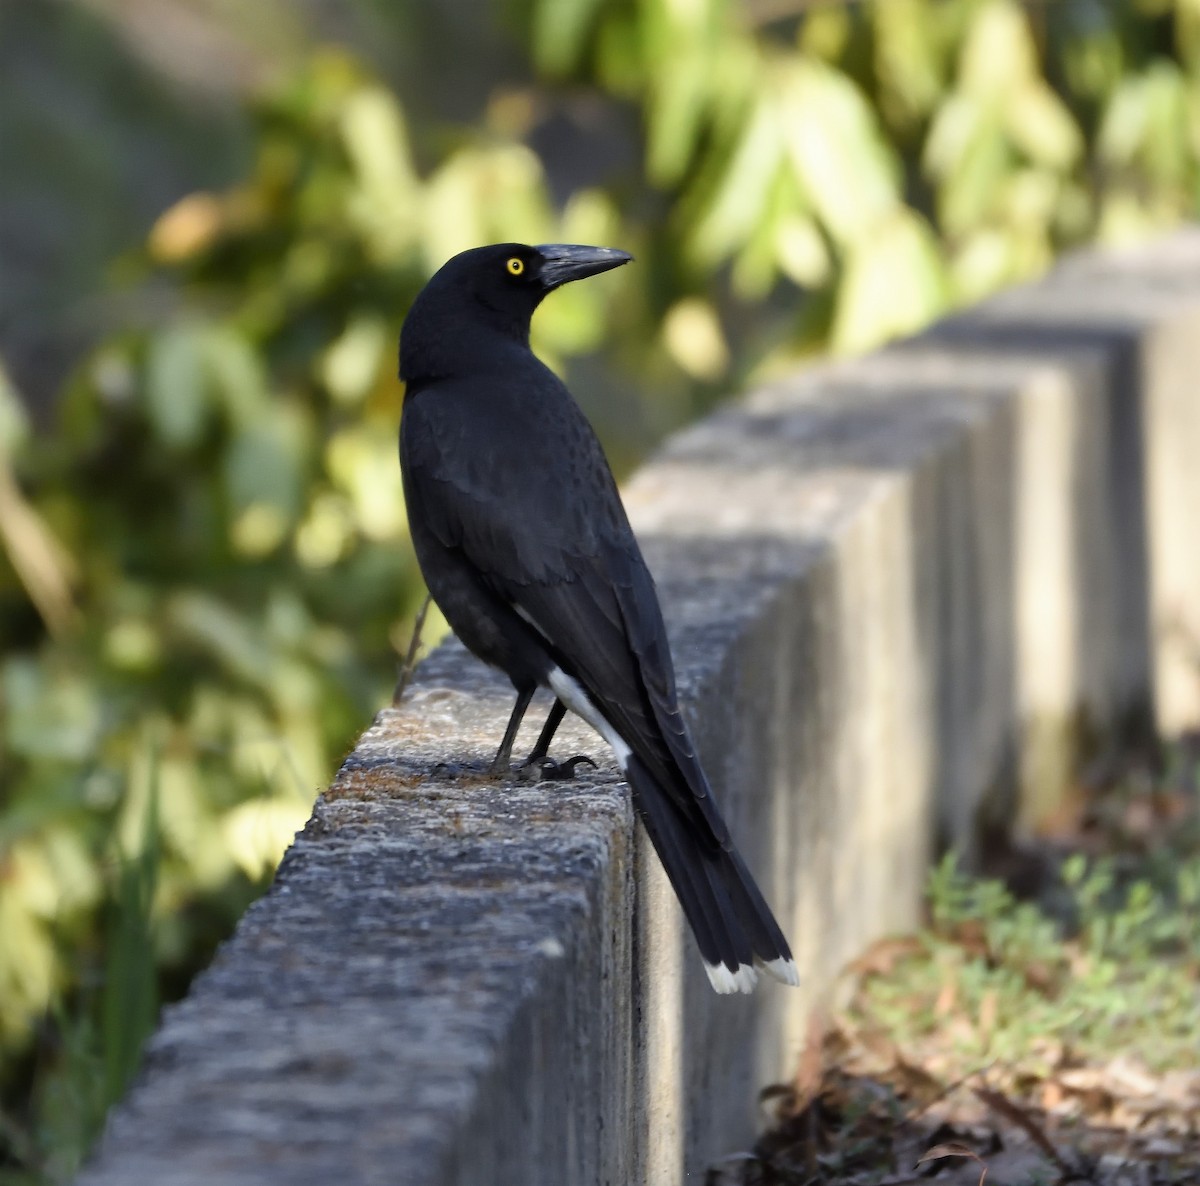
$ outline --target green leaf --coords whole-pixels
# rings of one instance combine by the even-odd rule
[[[1177,65],[1160,61],[1140,75],[1126,80],[1117,89],[1105,113],[1099,134],[1098,146],[1101,157],[1113,164],[1125,167],[1139,166],[1147,171],[1152,181],[1166,185],[1176,183],[1184,176],[1190,156],[1187,138],[1188,112],[1185,82]]]
[[[1082,134],[1071,113],[1044,80],[1036,78],[1012,92],[1004,108],[1005,129],[1012,140],[1033,162],[1066,171],[1082,157],[1084,147]]]
[[[359,425],[341,431],[331,438],[326,449],[326,468],[337,487],[349,496],[354,508],[355,527],[368,537],[381,540],[395,539],[403,533],[406,524],[403,493],[393,434],[383,435],[369,425]]]
[[[235,426],[243,427],[257,419],[267,399],[267,382],[262,358],[246,338],[229,326],[218,325],[210,328],[204,337],[204,350],[208,376],[215,392],[223,404],[229,421]]]
[[[282,405],[277,405],[233,438],[226,455],[224,474],[235,548],[248,556],[264,555],[277,547],[295,520],[302,502],[308,431],[308,424],[299,412]]]
[[[29,427],[27,414],[21,401],[10,381],[2,362],[0,362],[0,456],[10,454],[24,443],[28,436]]]
[[[602,8],[602,0],[537,0],[533,16],[533,53],[536,66],[550,75],[559,76],[566,74],[578,64],[582,56],[587,35],[594,24],[596,13]]]
[[[994,119],[990,129],[986,126],[992,105],[983,103],[972,96],[956,92],[946,97],[937,110],[924,145],[922,163],[924,170],[934,178],[945,178],[956,168],[979,136],[996,133]]]
[[[257,624],[214,595],[198,590],[176,592],[166,605],[166,620],[181,636],[210,654],[225,668],[227,674],[255,686],[269,685],[275,655],[263,641]]]
[[[934,34],[934,12],[927,0],[883,0],[872,5],[871,12],[875,24],[874,35],[875,69],[880,85],[880,106],[892,123],[900,127],[908,127],[932,111],[942,89],[944,68],[938,40]]]
[[[162,443],[173,448],[188,448],[198,443],[205,429],[209,410],[202,336],[195,326],[183,323],[169,327],[155,336],[150,342],[145,365],[145,394],[147,411],[155,434]]]
[[[647,173],[651,181],[658,186],[668,186],[679,180],[692,158],[709,104],[708,80],[710,65],[703,53],[690,46],[680,46],[673,54],[661,62],[652,79],[650,106],[648,114]]]
[[[832,337],[834,348],[842,353],[869,350],[890,338],[920,329],[945,310],[948,295],[945,272],[936,239],[927,224],[911,210],[899,210],[869,237],[858,241],[851,250],[838,293]]]
[[[870,233],[871,229],[896,209],[899,201],[898,164],[883,138],[876,118],[859,89],[845,76],[823,64],[801,61],[784,69],[780,82],[781,120],[788,149],[800,184],[811,197],[817,213],[834,238],[847,248]]]
[[[1015,165],[1014,155],[1004,134],[1001,115],[994,104],[983,104],[965,95],[944,106],[931,133],[927,153],[930,169],[941,181],[938,192],[938,212],[945,230],[954,236],[960,236],[980,226],[992,216],[1004,181]]]
[[[959,83],[966,91],[982,98],[1001,96],[1038,76],[1038,56],[1027,15],[1014,0],[991,0],[980,7],[970,27],[960,55],[959,68]]]
[[[719,181],[689,236],[693,255],[702,266],[710,267],[726,258],[744,245],[762,214],[769,197],[774,176],[783,159],[782,137],[773,105],[761,100],[750,113],[726,162]]]
[[[950,267],[955,299],[963,303],[981,300],[1007,283],[1012,273],[1013,251],[1008,231],[987,228],[970,235],[955,254]]]
[[[378,376],[381,362],[387,345],[388,327],[382,318],[376,315],[364,314],[350,319],[343,334],[326,349],[319,364],[322,379],[333,398],[342,404],[353,405],[365,398]]]
[[[93,756],[100,741],[102,720],[96,686],[82,674],[57,673],[32,658],[12,656],[0,667],[0,694],[4,709],[4,740],[10,752],[29,758],[62,761],[84,761]]]
[[[403,202],[415,183],[404,116],[394,97],[382,86],[368,86],[360,89],[345,102],[340,111],[340,129],[347,152],[362,183],[377,192],[392,194],[395,201]]]
[[[788,217],[805,218],[800,212],[808,209],[808,205],[799,194],[799,187],[793,171],[788,167],[777,172],[768,190],[766,203],[762,214],[754,223],[734,262],[731,277],[735,291],[742,300],[760,301],[769,293],[781,268],[779,233],[782,225]]]

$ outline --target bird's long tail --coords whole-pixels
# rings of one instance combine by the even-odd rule
[[[732,846],[708,852],[689,823],[658,785],[636,755],[629,755],[625,771],[632,789],[634,806],[661,861],[697,941],[713,988],[719,993],[750,992],[756,984],[758,967],[785,984],[796,985],[800,981],[787,941],[746,866]]]

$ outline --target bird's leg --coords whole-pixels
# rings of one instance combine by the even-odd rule
[[[554,736],[566,713],[566,708],[562,701],[556,698],[550,710],[535,746],[525,761],[525,765],[530,765],[541,762],[547,755]]]
[[[531,685],[526,688],[518,690],[517,698],[515,703],[500,746],[490,768],[490,773],[495,776],[503,775],[509,771],[511,762],[511,753],[521,722],[536,689],[536,685]]]
[[[524,768],[537,768],[542,779],[551,780],[568,780],[574,777],[576,765],[585,762],[595,768],[595,763],[585,755],[577,755],[560,763],[554,761],[547,756],[553,738],[566,713],[566,707],[561,700],[556,698],[533,750],[523,764]]]

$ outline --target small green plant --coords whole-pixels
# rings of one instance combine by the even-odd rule
[[[929,884],[930,928],[921,935],[913,955],[899,962],[891,974],[867,979],[856,1005],[859,1020],[886,1026],[900,1041],[936,1038],[950,1049],[961,1074],[995,1062],[1038,1072],[1039,1053],[1052,1048],[1057,1058],[1105,1062],[1122,1053],[1155,1072],[1176,1065],[1193,1044],[1200,1022],[1200,855],[1179,855],[1170,874],[1124,870],[1114,857],[1091,860],[1077,854],[1065,860],[1060,873],[1065,900],[1061,918],[1035,903],[1018,901],[1001,882],[968,877],[950,853],[931,874]]]

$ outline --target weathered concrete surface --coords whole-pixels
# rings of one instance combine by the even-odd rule
[[[1152,713],[1168,732],[1198,723],[1200,685],[1185,648],[1200,634],[1199,468],[1200,232],[1127,257],[1082,257],[1048,278],[873,357],[780,381],[675,438],[626,493],[663,595],[687,707],[733,831],[790,934],[807,982],[799,993],[768,983],[752,998],[715,997],[611,766],[572,785],[494,784],[469,773],[486,763],[508,713],[510,692],[451,644],[424,665],[408,703],[376,720],[288,855],[272,892],[252,910],[187,1001],[169,1011],[140,1077],[82,1182],[88,1185],[394,1184],[680,1184],[753,1135],[756,1088],[791,1069],[812,1006],[844,961],[877,936],[915,921],[925,871],[939,839],[970,847],[982,817],[1013,815],[1018,785],[1024,823],[1037,821],[1090,736]],[[555,749],[602,754],[600,741],[576,724]]]

